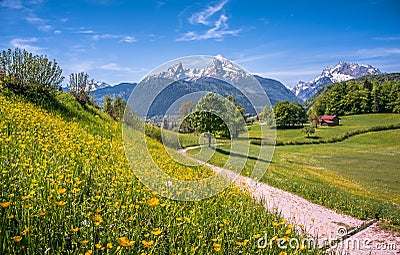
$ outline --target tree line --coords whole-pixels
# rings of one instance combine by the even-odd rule
[[[307,115],[305,110],[303,106],[296,101],[294,102],[290,102],[286,100],[276,103],[274,107],[267,105],[264,107],[260,115],[261,121],[265,122],[266,124],[271,126],[286,127],[291,127],[301,125],[302,127],[307,120]]]
[[[354,81],[337,83],[327,92],[319,96],[309,110],[310,115],[314,115],[318,116],[323,115],[346,115],[372,113],[400,113],[400,81],[388,81],[381,82],[365,80],[364,82],[358,82]]]

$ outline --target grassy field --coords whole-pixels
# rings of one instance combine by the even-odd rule
[[[309,142],[321,140],[328,140],[336,137],[340,137],[345,134],[356,131],[365,130],[375,127],[379,127],[397,124],[400,124],[400,114],[367,114],[363,115],[342,116],[340,120],[340,125],[333,128],[326,126],[319,126],[315,129],[316,133],[307,138],[302,132],[302,128],[280,129],[276,129],[277,143],[286,143],[295,142]],[[261,129],[259,124],[257,123],[249,127],[249,139],[261,139]],[[274,131],[271,130],[266,135],[273,134]]]
[[[362,219],[375,218],[380,219],[387,225],[395,229],[400,229],[400,168],[400,146],[398,142],[400,138],[400,130],[392,130],[366,133],[349,138],[342,142],[333,143],[295,146],[291,145],[276,147],[272,161],[268,166],[267,162],[260,161],[257,163],[269,168],[262,180],[263,181],[277,187],[300,195],[312,201]],[[363,116],[351,116],[343,118],[343,126],[320,129],[320,133],[325,136],[329,134],[336,135],[345,131],[345,125],[354,128],[364,128],[369,125],[385,124],[384,120],[388,122],[396,122],[400,116],[392,114],[380,114],[376,116],[379,121],[370,121],[376,115],[367,115],[363,121]],[[230,150],[230,145],[220,145],[209,162],[222,167],[228,159]],[[255,164],[259,146],[251,145],[248,159],[242,173],[246,175],[250,174]],[[292,139],[294,133],[300,130],[278,130],[278,139]],[[199,149],[188,152],[194,155]]]
[[[249,195],[231,186],[218,196],[195,202],[180,202],[167,199],[145,187],[133,174],[133,168],[143,169],[147,163],[139,159],[130,167],[125,156],[121,135],[121,125],[93,107],[81,107],[68,94],[60,93],[55,101],[40,107],[16,97],[0,95],[0,254],[189,254],[240,254],[260,253],[267,254],[304,254],[315,253],[304,248],[280,250],[274,242],[264,250],[259,250],[256,245],[258,238],[266,234],[275,240],[296,237],[293,227],[277,216],[266,213],[264,208],[253,201]],[[154,155],[154,160],[165,172],[182,179],[202,178],[210,174],[209,169],[200,167],[192,168],[174,162],[160,143],[147,137],[150,154]]]

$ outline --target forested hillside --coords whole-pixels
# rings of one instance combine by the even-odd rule
[[[387,112],[400,113],[400,73],[397,73],[390,74],[366,76],[350,81],[327,85],[317,93],[315,97],[311,98],[306,104],[310,109],[311,113],[316,115],[331,114],[344,115],[370,113],[383,113]]]

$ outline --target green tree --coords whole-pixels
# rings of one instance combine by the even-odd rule
[[[297,125],[302,125],[306,122],[307,118],[307,116],[304,108],[297,101],[295,102],[290,102],[286,100],[285,101],[279,102],[274,106],[274,112],[276,123],[276,125],[283,127],[287,127]]]
[[[3,80],[3,86],[10,88],[14,92],[31,96],[44,95],[42,96],[50,95],[59,89],[59,87],[64,79],[61,68],[55,60],[51,62],[45,55],[34,55],[28,51],[17,48],[14,50],[9,49],[0,53],[0,68],[5,70],[6,74],[0,78]]]
[[[115,97],[114,101],[108,93],[103,101],[103,105],[102,109],[104,112],[108,114],[116,120],[121,120],[124,116],[124,112],[127,105],[126,101],[124,100],[119,96]]]
[[[307,126],[302,129],[302,133],[307,135],[308,139],[310,136],[310,135],[315,133],[315,128],[310,126]]]
[[[77,100],[77,101],[83,105],[88,103],[92,103],[89,95],[93,87],[93,78],[90,82],[89,80],[89,76],[87,73],[82,72],[78,73],[72,73],[69,75],[69,79],[68,88],[70,92]]]
[[[213,93],[208,93],[203,97],[201,98],[197,104],[194,112],[190,116],[191,123],[197,132],[208,134],[209,142],[209,147],[211,144],[211,134],[223,137],[230,137],[232,138],[237,137],[240,132],[245,129],[245,121],[242,116],[241,112],[238,108],[232,101],[226,99],[220,98]]]
[[[108,94],[107,94],[103,102],[102,110],[106,113],[110,115],[110,117],[113,113],[113,110],[112,99],[110,95]]]
[[[194,101],[190,100],[190,101],[182,103],[177,113],[179,116],[181,124],[180,123],[179,131],[182,132],[186,133],[189,132],[193,132],[193,128],[192,126],[191,119],[189,116],[193,111],[195,109],[196,105]]]
[[[114,99],[113,105],[114,113],[115,116],[114,119],[120,120],[123,118],[125,107],[126,109],[126,104],[127,104],[125,100],[120,96],[116,96]]]
[[[260,115],[262,121],[263,121],[268,125],[270,126],[275,125],[275,118],[273,108],[269,105],[265,105]]]

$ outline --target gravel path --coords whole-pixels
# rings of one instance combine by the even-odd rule
[[[224,168],[219,167],[194,159],[197,162],[210,168],[216,173],[224,177],[229,180],[235,179],[235,185],[249,192],[254,199],[262,203],[268,211],[277,214],[286,219],[288,223],[293,223],[302,232],[308,236],[318,240],[318,246],[321,247],[339,238],[345,239],[327,251],[336,254],[396,254],[400,254],[400,236],[393,235],[380,229],[377,223],[364,221],[358,219],[347,215],[341,214],[317,204],[312,203],[303,198],[286,191],[271,186],[265,183],[256,181],[248,177],[243,176]],[[197,148],[191,147],[179,151],[183,154],[189,157],[186,153],[187,150]]]

